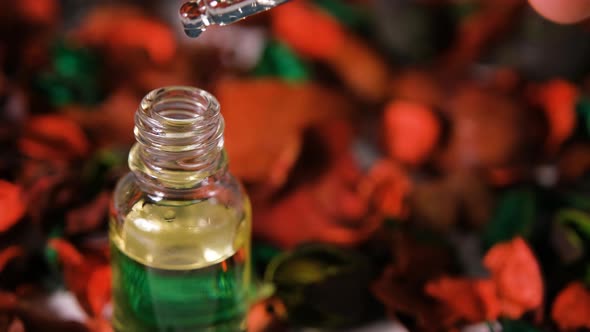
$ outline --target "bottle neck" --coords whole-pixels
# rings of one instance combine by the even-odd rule
[[[224,172],[227,167],[227,158],[223,147],[224,143],[223,136],[224,124],[218,101],[206,91],[189,87],[168,87],[155,90],[144,97],[135,115],[135,125],[134,132],[137,142],[131,150],[129,157],[129,166],[144,191],[155,194],[162,194],[173,191],[184,191],[198,188],[204,180]]]

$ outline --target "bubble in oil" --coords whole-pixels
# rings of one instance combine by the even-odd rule
[[[174,210],[170,209],[170,210],[165,211],[163,215],[164,219],[165,220],[169,222],[170,221],[174,220],[176,218],[176,214]]]

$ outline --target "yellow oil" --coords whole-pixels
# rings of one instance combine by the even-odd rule
[[[117,332],[166,332],[221,331],[235,332],[244,330],[244,319],[247,308],[250,283],[250,230],[251,226],[249,208],[243,213],[209,201],[191,202],[162,201],[148,204],[140,200],[133,207],[122,223],[111,221],[111,233],[114,298],[113,326]]]

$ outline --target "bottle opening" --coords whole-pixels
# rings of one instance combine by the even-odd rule
[[[220,112],[219,104],[215,97],[206,91],[192,87],[177,86],[155,89],[144,97],[135,116],[135,127],[134,131],[137,142],[136,146],[130,155],[129,167],[141,177],[159,181],[166,186],[178,187],[188,185],[203,177],[214,173],[225,165],[225,157],[223,151],[223,138],[224,122]]]
[[[219,104],[215,97],[206,91],[195,88],[178,86],[180,87],[170,87],[154,90],[147,95],[142,101],[141,106],[143,112],[147,113],[155,120],[164,123],[168,122],[184,124],[196,124],[200,121],[203,122],[213,119],[219,115]]]

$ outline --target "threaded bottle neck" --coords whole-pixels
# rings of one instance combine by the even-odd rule
[[[218,101],[208,92],[196,88],[179,86],[161,88],[152,91],[144,97],[135,115],[135,125],[134,132],[137,142],[129,155],[129,167],[135,173],[142,185],[149,187],[160,187],[174,189],[194,188],[202,180],[226,168],[226,157],[223,147],[224,143],[223,136],[224,124]]]

